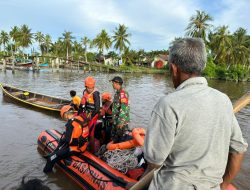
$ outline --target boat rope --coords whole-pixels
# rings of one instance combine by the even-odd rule
[[[129,149],[123,150],[117,149],[115,150],[110,150],[106,151],[103,155],[104,160],[113,168],[116,169],[125,174],[129,169],[133,169],[137,167],[138,163],[138,161],[137,156],[133,154],[134,150],[135,149]]]

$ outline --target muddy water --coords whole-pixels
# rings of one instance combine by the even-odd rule
[[[35,177],[44,180],[49,187],[54,190],[77,190],[81,189],[64,174],[58,170],[54,173],[46,175],[42,172],[45,161],[37,151],[37,138],[40,132],[46,129],[56,129],[62,132],[64,123],[57,115],[42,111],[26,106],[14,103],[8,98],[4,97],[0,91],[0,189],[5,190],[13,189],[20,183],[22,176]],[[49,70],[44,70],[37,73],[18,71],[13,75],[9,70],[5,73],[0,71],[0,82],[10,84],[14,86],[32,91],[51,95],[65,98],[69,98],[69,91],[73,89],[77,91],[80,97],[83,89],[83,81],[85,77],[91,74],[97,79],[97,87],[100,92],[108,91],[113,92],[112,85],[108,82],[115,74],[99,73],[90,73],[63,71],[56,73]],[[131,127],[146,127],[150,117],[151,110],[159,98],[173,91],[173,87],[169,77],[162,75],[120,74],[124,78],[126,89],[129,91],[131,104]],[[233,102],[250,89],[250,83],[239,83],[210,80],[209,85],[222,91],[229,95]],[[250,151],[248,150],[240,173],[234,183],[240,190],[250,189]],[[250,142],[250,105],[239,112],[237,116],[245,138]]]

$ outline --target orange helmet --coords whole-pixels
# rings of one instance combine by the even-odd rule
[[[95,86],[95,82],[96,82],[94,78],[90,76],[88,76],[85,80],[85,87],[94,88]]]
[[[101,96],[102,100],[103,101],[111,101],[112,100],[112,96],[111,93],[107,92],[104,92],[104,94],[103,92]]]

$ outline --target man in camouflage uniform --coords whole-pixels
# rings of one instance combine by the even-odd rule
[[[129,101],[129,97],[128,92],[125,91],[122,87],[123,81],[121,77],[117,76],[111,79],[114,90],[116,91],[114,96],[112,108],[112,118],[113,124],[111,132],[111,138],[115,143],[123,141],[129,129],[128,124],[130,120],[129,112],[130,110]]]

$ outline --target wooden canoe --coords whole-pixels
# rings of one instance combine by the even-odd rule
[[[8,85],[4,84],[0,84],[1,87],[4,95],[9,97],[19,102],[36,107],[44,110],[48,110],[53,111],[60,112],[60,109],[65,105],[66,105],[70,104],[70,100],[60,98],[42,94],[29,91],[21,89]]]

